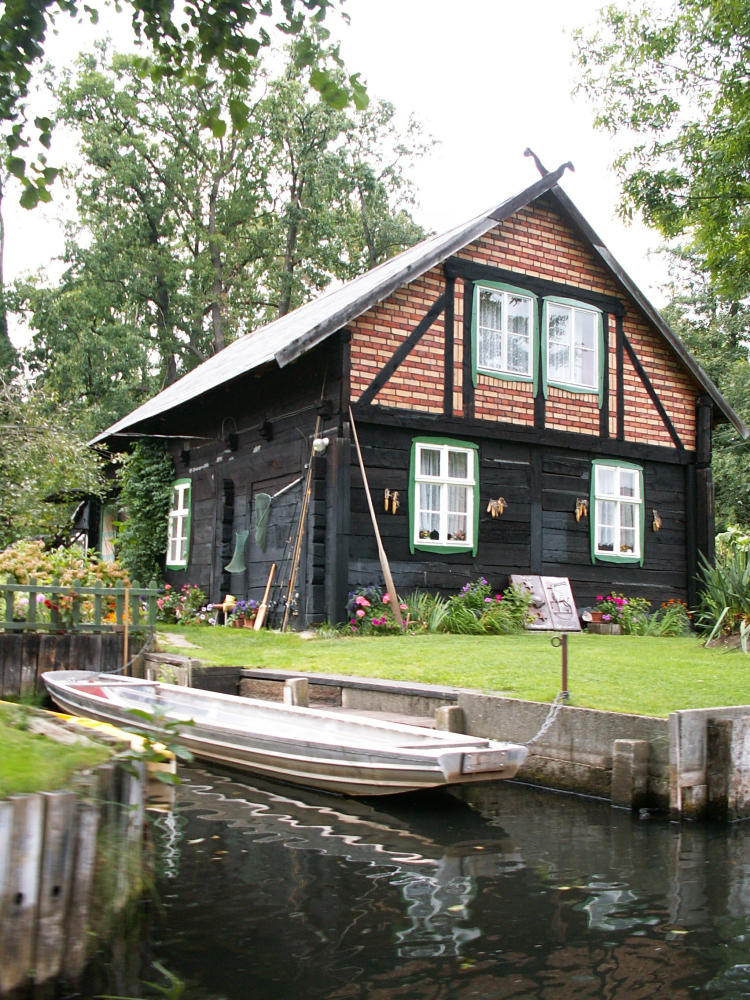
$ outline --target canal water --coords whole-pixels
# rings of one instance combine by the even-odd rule
[[[96,978],[74,996],[116,995],[131,997],[182,996],[189,1000],[510,1000],[552,999],[750,998],[750,823],[725,827],[668,823],[663,817],[631,814],[606,804],[509,783],[463,789],[462,798],[446,793],[355,801],[269,784],[249,783],[194,767],[183,770],[174,810],[152,818],[153,886],[126,941],[102,954]]]

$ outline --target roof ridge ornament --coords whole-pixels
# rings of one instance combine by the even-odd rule
[[[539,158],[531,148],[528,146],[524,152],[524,156],[528,157],[528,156],[532,157],[537,168],[542,177],[548,176],[549,172],[544,166]],[[555,172],[558,180],[564,173],[565,169],[569,169],[573,172],[575,172],[575,167],[571,161],[568,161],[561,165]]]

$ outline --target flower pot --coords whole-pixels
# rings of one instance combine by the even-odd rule
[[[590,620],[594,623],[598,623],[602,622],[603,612],[599,611],[592,610],[590,613]]]
[[[254,615],[251,617],[246,617],[244,620],[244,628],[254,628],[254,625],[256,616]]]
[[[232,619],[231,623],[232,627],[238,628],[242,628],[244,626],[245,622],[244,618],[239,617]]]

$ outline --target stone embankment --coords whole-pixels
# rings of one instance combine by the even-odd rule
[[[161,676],[166,680],[263,699],[298,701],[354,712],[377,713],[422,725],[433,724],[474,735],[531,744],[530,752],[517,780],[544,787],[599,797],[625,808],[669,811],[671,818],[736,820],[750,816],[750,706],[678,711],[666,719],[600,711],[563,705],[551,726],[534,741],[548,717],[549,705],[456,688],[338,676],[234,667],[205,667],[191,658],[164,654],[146,654],[145,663],[149,676]]]

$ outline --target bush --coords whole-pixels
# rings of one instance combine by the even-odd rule
[[[157,598],[157,621],[171,624],[178,623],[182,625],[209,624],[215,624],[215,619],[212,615],[212,606],[206,603],[206,595],[197,585],[185,584],[177,591],[171,585],[165,584],[163,595]]]
[[[708,642],[720,634],[746,636],[750,617],[750,550],[738,538],[738,543],[729,542],[718,549],[714,567],[702,555],[700,570],[702,586],[694,620],[698,629],[708,636]]]
[[[460,593],[450,598],[447,611],[442,620],[440,630],[456,634],[511,634],[521,632],[529,620],[529,607],[532,595],[526,589],[510,586],[501,594],[493,594],[486,578],[480,577],[476,582],[466,582]]]

